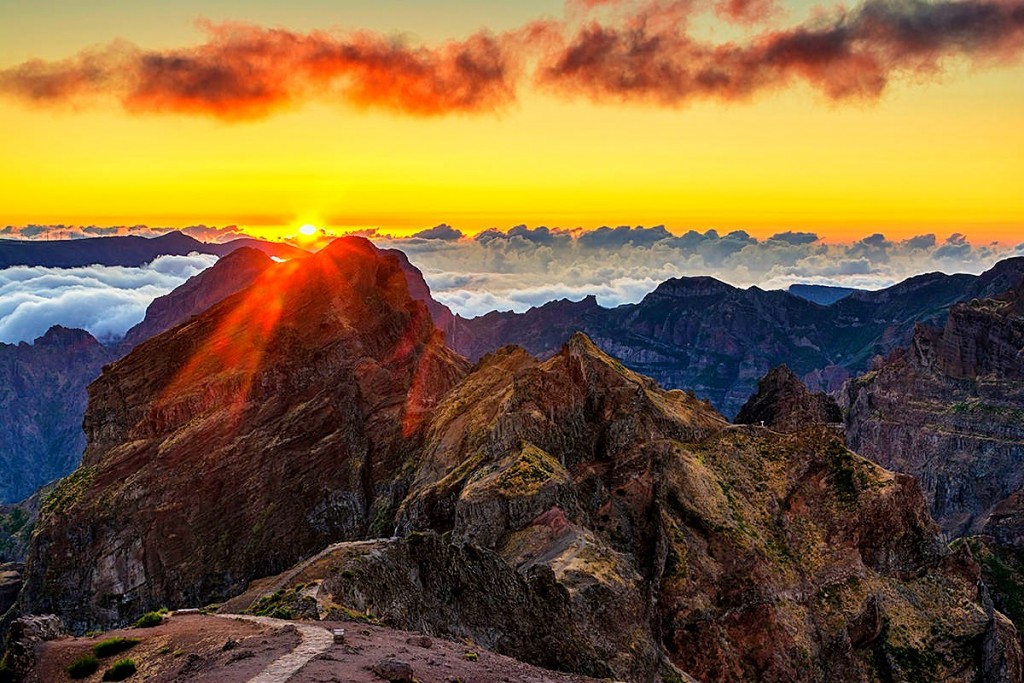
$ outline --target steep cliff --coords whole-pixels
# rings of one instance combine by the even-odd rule
[[[898,351],[866,375],[849,382],[840,396],[847,409],[846,430],[850,447],[891,469],[912,474],[920,480],[933,514],[945,531],[953,535],[980,532],[993,508],[1024,485],[1024,303],[1024,283],[1000,297],[974,300],[953,306],[943,329],[918,325],[909,349]]]

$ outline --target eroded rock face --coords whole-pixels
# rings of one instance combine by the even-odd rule
[[[843,420],[842,412],[835,400],[826,394],[809,392],[799,378],[784,365],[773,369],[759,381],[757,391],[740,410],[735,420],[736,424],[751,424],[762,425],[779,431],[794,432],[818,425],[841,424]]]
[[[390,533],[394,509],[405,495],[396,477],[422,439],[424,415],[465,374],[466,362],[446,349],[423,304],[410,299],[404,276],[395,259],[383,257],[368,241],[340,239],[314,257],[269,267],[253,286],[154,340],[110,367],[91,387],[85,422],[88,443],[81,467],[47,498],[29,559],[24,597],[26,611],[58,611],[75,630],[123,622],[149,608],[202,604],[237,593],[250,578],[278,571],[334,540]]]
[[[920,481],[934,516],[948,534],[957,535],[980,532],[994,507],[1024,484],[1024,323],[1024,288],[1019,287],[1002,297],[961,303],[952,309],[944,328],[917,327],[910,349],[897,352],[871,372],[848,383],[840,397],[847,409],[846,432],[851,448],[891,469],[915,475]]]

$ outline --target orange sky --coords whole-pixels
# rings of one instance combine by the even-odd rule
[[[79,224],[238,225],[265,236],[291,235],[302,222],[335,229],[370,226],[402,234],[445,222],[468,233],[519,224],[577,227],[665,224],[671,231],[743,229],[759,237],[784,229],[813,230],[830,240],[848,240],[879,231],[895,239],[928,232],[966,232],[973,241],[1024,241],[1024,69],[1018,63],[977,69],[954,57],[940,77],[898,77],[878,100],[835,103],[803,84],[768,91],[743,102],[697,101],[678,108],[561,96],[526,84],[512,105],[497,112],[456,113],[428,118],[312,100],[258,120],[237,122],[173,113],[129,113],[108,97],[43,107],[0,96],[0,203],[2,224],[53,223]],[[120,37],[146,45],[157,41],[143,13],[116,27],[90,26],[80,40],[39,48],[23,37],[0,52],[0,70],[34,56],[60,60],[82,47]],[[29,13],[4,23],[9,34],[44,30],[44,19]],[[428,40],[444,37],[446,15],[454,24],[465,8],[441,2],[448,10],[426,34]],[[328,7],[313,3],[301,26],[330,25]],[[184,46],[202,39],[181,17],[186,29],[165,42]],[[517,25],[522,16],[494,16],[495,30]],[[388,13],[374,30],[407,30]],[[561,11],[559,4],[534,2],[531,10]],[[473,30],[463,17],[456,31]]]

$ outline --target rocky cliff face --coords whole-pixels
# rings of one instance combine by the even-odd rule
[[[815,391],[837,391],[845,380],[867,369],[872,359],[909,342],[916,322],[942,323],[948,308],[959,301],[1002,293],[1024,276],[1024,257],[1004,260],[981,276],[926,274],[877,292],[857,291],[825,307],[786,292],[736,288],[708,277],[680,278],[666,281],[640,303],[605,310],[591,297],[575,303],[566,301],[553,302],[523,313],[497,312],[469,320],[459,318],[452,339],[453,348],[474,360],[505,345],[516,344],[541,357],[551,356],[577,330],[585,333],[609,353],[634,370],[649,375],[665,386],[689,389],[708,399],[727,416],[733,416],[755,389],[757,381],[772,368],[785,363]]]
[[[46,499],[29,558],[23,604],[28,612],[59,612],[74,627],[115,622],[162,604],[196,604],[229,596],[253,577],[280,570],[330,541],[391,532],[394,509],[405,492],[393,482],[422,438],[423,415],[465,372],[465,362],[446,349],[423,304],[412,300],[397,261],[382,256],[365,240],[343,238],[309,259],[273,265],[251,286],[189,322],[153,339],[111,367],[91,386],[84,427],[89,440],[81,466]]]
[[[851,447],[887,467],[918,476],[935,518],[947,533],[954,535],[980,532],[994,507],[1024,484],[1024,314],[1024,286],[1019,286],[1004,296],[961,303],[951,309],[944,328],[917,327],[910,349],[897,352],[871,372],[848,383],[841,395],[847,409],[846,429]]]
[[[0,344],[0,456],[0,502],[14,502],[26,498],[41,486],[62,476],[74,469],[85,445],[85,436],[81,429],[81,418],[87,403],[86,387],[100,372],[101,367],[116,358],[116,353],[102,345],[85,331],[55,326],[31,344]]]
[[[735,420],[737,424],[762,425],[782,432],[795,432],[817,425],[842,424],[843,414],[835,399],[823,393],[811,393],[793,372],[784,365],[773,369],[759,381],[757,391],[740,410]]]

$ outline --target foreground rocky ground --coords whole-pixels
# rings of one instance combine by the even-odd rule
[[[139,670],[131,679],[160,683],[187,681],[199,683],[243,683],[256,680],[275,663],[295,652],[301,640],[294,624],[270,619],[266,625],[224,616],[191,614],[170,616],[162,625],[147,629],[121,629],[90,637],[68,637],[44,643],[39,650],[39,664],[26,680],[32,683],[53,683],[70,679],[64,670],[73,659],[89,652],[96,642],[111,637],[140,638],[141,642],[125,653],[108,659],[133,658]],[[286,679],[271,675],[269,679],[294,683],[381,683],[383,674],[398,675],[408,671],[419,683],[446,683],[480,681],[519,683],[586,683],[596,680],[546,671],[491,652],[475,644],[435,638],[353,621],[332,621],[303,626],[322,630],[330,641],[333,628],[345,629],[345,643],[333,644],[304,663],[294,675]],[[100,680],[108,663],[105,659],[96,673],[83,680],[89,683]]]

